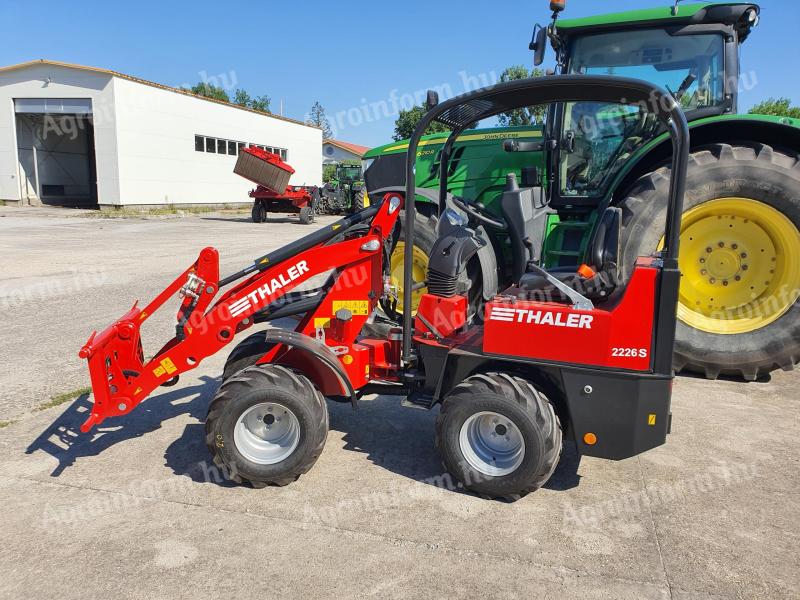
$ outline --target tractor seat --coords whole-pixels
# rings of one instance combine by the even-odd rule
[[[617,287],[620,275],[618,267],[620,251],[621,209],[616,207],[607,207],[596,226],[589,244],[587,260],[579,267],[559,267],[547,269],[548,274],[596,303],[607,299]],[[529,267],[520,277],[518,286],[531,299],[566,301],[570,300],[547,278]]]

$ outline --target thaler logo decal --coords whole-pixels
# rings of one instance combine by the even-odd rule
[[[492,307],[490,315],[490,320],[499,321],[552,326],[582,329],[592,329],[593,315],[579,314],[568,314],[557,312],[528,309],[522,309],[507,307]]]
[[[232,303],[229,308],[232,316],[235,317],[247,311],[252,307],[258,305],[272,295],[278,290],[288,285],[293,281],[299,278],[305,273],[310,272],[306,261],[299,261],[299,262],[277,277],[244,297]]]

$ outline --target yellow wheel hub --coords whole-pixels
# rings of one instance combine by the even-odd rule
[[[390,264],[390,271],[391,285],[397,289],[398,295],[398,303],[397,310],[402,312],[403,308],[403,283],[404,261],[405,243],[400,240],[392,254]],[[426,281],[429,258],[423,250],[415,245],[413,249],[412,280],[415,283]],[[415,289],[412,294],[412,308],[415,313],[417,310],[421,296],[427,292],[427,288],[423,288]]]
[[[775,209],[759,201],[743,198],[723,198],[702,203],[684,213],[681,231],[680,265],[683,276],[681,284],[678,317],[687,324],[699,330],[719,334],[736,334],[750,332],[770,324],[788,311],[800,295],[800,232],[790,220]]]

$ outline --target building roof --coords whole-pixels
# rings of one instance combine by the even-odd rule
[[[44,59],[39,59],[0,68],[0,76],[4,73],[41,65],[59,67],[92,72],[116,77],[137,83],[199,99],[205,101],[211,102],[271,118],[317,129],[320,128],[301,121],[282,116],[255,110],[229,102],[198,95],[186,90],[157,83],[111,70]]]
[[[323,141],[323,145],[326,144],[330,144],[348,152],[355,154],[361,157],[370,149],[369,147],[333,139],[328,139]]]

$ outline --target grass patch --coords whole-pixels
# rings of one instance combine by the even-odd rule
[[[6,421],[0,420],[0,429],[2,429],[14,424],[17,421]]]
[[[166,206],[150,208],[125,208],[106,210],[91,213],[85,216],[110,219],[119,218],[144,218],[154,216],[173,216],[198,215],[211,213],[234,214],[250,214],[251,208],[244,207],[222,207],[218,206]]]
[[[85,394],[91,393],[92,389],[91,387],[78,388],[79,389],[64,393],[54,396],[48,401],[38,405],[34,409],[35,412],[43,411],[60,405],[71,401]]]

